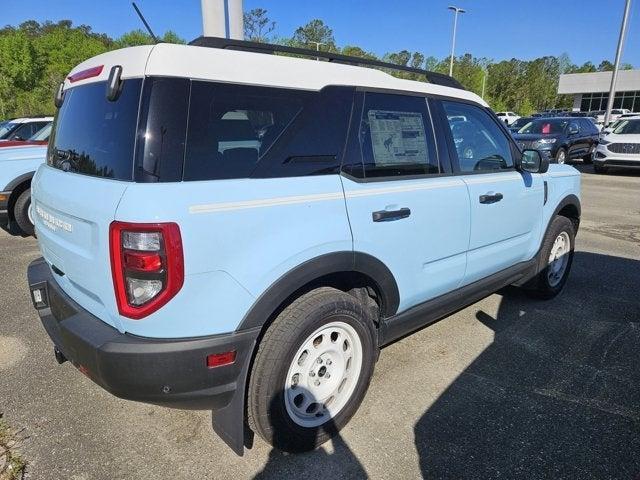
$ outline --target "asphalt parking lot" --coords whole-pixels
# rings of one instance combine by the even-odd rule
[[[563,295],[549,302],[534,301],[513,290],[497,293],[383,350],[367,397],[353,420],[333,443],[307,455],[283,456],[257,438],[253,449],[239,458],[211,432],[210,413],[179,411],[124,401],[107,394],[68,364],[58,366],[53,356],[52,347],[30,303],[25,277],[26,265],[38,255],[36,240],[0,234],[0,410],[5,421],[19,431],[19,450],[28,463],[27,479],[169,479],[308,478],[523,478],[640,479],[640,174],[623,172],[594,176],[590,167],[583,167],[583,216],[572,273]]]

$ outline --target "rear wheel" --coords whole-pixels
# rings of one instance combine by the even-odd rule
[[[255,358],[250,380],[247,401],[248,420],[251,428],[266,441],[281,450],[295,452],[312,450],[337,434],[357,410],[368,388],[376,357],[376,346],[373,324],[365,308],[353,296],[332,288],[324,287],[312,291],[298,298],[279,315],[264,335]]]
[[[542,257],[546,262],[545,267],[526,285],[528,293],[538,298],[551,299],[560,293],[566,282],[571,268],[574,252],[575,238],[574,225],[568,218],[561,216],[556,216],[552,222],[545,237],[541,252]]]
[[[31,202],[30,187],[19,195],[14,205],[13,212],[13,216],[17,225],[24,234],[29,235],[34,235],[34,224],[31,210]]]

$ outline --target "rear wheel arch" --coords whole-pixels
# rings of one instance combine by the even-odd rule
[[[278,279],[259,297],[241,322],[237,330],[244,330],[259,327],[266,328],[278,313],[296,298],[313,289],[323,286],[333,287],[359,296],[355,291],[363,288],[374,297],[379,307],[380,316],[385,317],[395,314],[399,305],[399,290],[393,275],[386,265],[376,258],[363,252],[336,252],[320,256],[307,261],[296,267]]]

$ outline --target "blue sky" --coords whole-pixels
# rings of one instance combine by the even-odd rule
[[[568,53],[575,64],[590,60],[597,64],[603,59],[613,60],[625,0],[314,0],[244,0],[245,10],[258,7],[267,9],[271,18],[277,22],[277,35],[289,37],[296,28],[314,18],[321,18],[332,28],[338,45],[355,44],[378,54],[404,49],[415,50],[441,58],[449,54],[452,17],[446,7],[453,3],[469,11],[460,18],[457,53],[470,53],[499,60],[513,58],[529,59],[541,56]],[[6,2],[0,9],[0,25],[17,24],[27,19],[46,20],[71,19],[74,23],[91,25],[95,31],[115,36],[141,26],[128,0],[21,0]],[[171,29],[184,38],[191,39],[201,34],[200,0],[137,0],[156,33]],[[623,60],[640,68],[640,0],[635,0]]]

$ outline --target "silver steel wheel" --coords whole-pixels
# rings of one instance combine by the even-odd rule
[[[304,341],[292,359],[285,381],[285,405],[290,418],[297,424],[303,427],[312,428],[323,424],[338,414],[351,398],[359,379],[362,367],[363,353],[362,343],[355,329],[345,322],[335,321],[320,327]]]
[[[33,203],[30,203],[28,208],[27,210],[27,214],[29,222],[33,225],[35,224],[33,214]]]
[[[551,249],[547,274],[548,281],[550,286],[553,287],[557,286],[561,281],[565,273],[568,264],[570,251],[571,247],[569,235],[563,231],[556,238]]]
[[[566,154],[565,150],[561,149],[558,153],[557,158],[557,163],[560,164],[564,164],[566,160]]]

